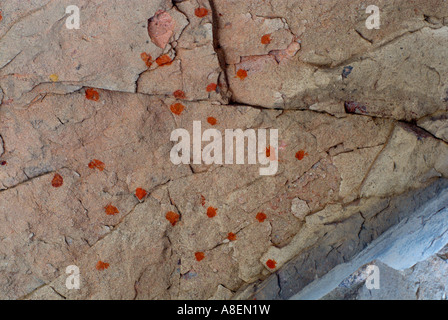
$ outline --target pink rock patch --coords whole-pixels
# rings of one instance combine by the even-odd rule
[[[174,32],[175,23],[171,16],[166,12],[162,10],[158,10],[153,17],[148,20],[148,33],[153,43],[162,49],[165,48]]]
[[[269,55],[274,56],[277,62],[280,63],[284,60],[292,57],[296,55],[296,53],[301,49],[301,45],[298,42],[294,41],[287,48],[283,50],[274,50],[269,52]]]
[[[268,65],[275,65],[277,64],[274,57],[270,55],[262,55],[260,56],[253,56],[241,57],[241,61],[240,63],[236,65],[237,69],[242,69],[247,70],[249,74],[256,73],[263,71]]]

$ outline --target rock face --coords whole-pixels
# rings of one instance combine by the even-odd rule
[[[434,185],[424,190],[422,194],[412,196],[414,201],[409,201],[406,209],[412,213],[395,226],[391,228],[370,244],[366,248],[350,261],[339,265],[320,279],[316,280],[295,295],[293,299],[394,299],[404,300],[424,299],[446,300],[447,286],[446,280],[447,266],[446,258],[448,237],[447,211],[448,197],[445,189],[446,181]]]
[[[336,266],[354,258],[383,233],[446,192],[448,173],[448,79],[448,6],[444,0],[378,1],[382,23],[380,29],[368,30],[364,24],[369,15],[363,1],[236,1],[232,0],[190,1],[79,1],[80,29],[66,28],[68,1],[34,1],[25,7],[12,0],[4,0],[0,7],[0,299],[172,299],[289,298]],[[194,162],[196,147],[205,154],[208,142],[197,143],[194,123],[201,123],[201,130],[226,139],[231,135],[225,130],[264,130],[278,130],[278,143],[273,143],[271,133],[254,154],[279,164],[273,175],[260,175],[261,163],[249,164],[249,150],[242,164]],[[191,153],[184,164],[173,163],[174,131],[181,129],[190,136]],[[66,287],[66,267],[75,265],[80,271],[80,290]],[[433,268],[443,276],[445,270],[429,260],[418,265],[419,270]],[[439,298],[440,291],[419,295],[421,298]],[[365,297],[358,290],[351,297]],[[392,278],[402,279],[389,269]]]

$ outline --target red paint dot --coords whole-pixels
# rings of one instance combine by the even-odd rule
[[[91,88],[89,88],[85,90],[85,95],[88,100],[97,101],[99,100],[99,93],[95,90]]]
[[[247,76],[248,75],[246,70],[241,69],[240,68],[237,72],[236,76],[241,80],[244,80]]]
[[[261,39],[261,43],[265,45],[270,44],[271,40],[271,34],[265,34],[267,35],[263,35]]]
[[[88,164],[88,167],[91,169],[98,169],[99,171],[103,171],[105,167],[105,165],[102,161],[95,159]]]
[[[216,216],[217,215],[217,211],[216,211],[217,209],[213,207],[208,207],[207,212],[207,216],[210,218],[212,218]]]
[[[274,260],[268,259],[270,260],[267,260],[266,264],[268,268],[273,269],[277,268],[276,267],[277,262]]]
[[[174,212],[170,211],[166,213],[166,219],[173,225],[171,226],[175,226],[178,221],[179,221],[180,215]]]
[[[201,197],[201,204],[204,208],[206,201],[206,200],[204,196],[202,194]]]
[[[61,175],[57,173],[56,173],[53,178],[51,183],[53,187],[57,188],[63,185],[63,179]]]
[[[172,105],[171,105],[170,109],[172,113],[176,115],[180,115],[183,111],[185,108],[185,106],[180,103],[176,103]]]
[[[207,120],[208,123],[212,125],[216,125],[217,124],[217,120],[213,117],[208,117]]]
[[[203,260],[205,258],[205,254],[202,252],[196,252],[195,255],[196,260],[199,261]]]
[[[208,85],[206,89],[207,93],[208,92],[216,91],[217,89],[217,85],[216,83],[212,83]]]
[[[267,217],[265,213],[259,212],[258,214],[257,212],[256,218],[259,222],[263,222],[265,221]]]
[[[174,92],[173,95],[176,99],[186,99],[185,91],[184,93],[182,90],[178,90]]]
[[[137,188],[135,194],[138,199],[138,200],[142,200],[147,195],[147,191],[141,188]]]
[[[3,18],[2,13],[2,11],[0,11],[0,22],[1,22]]]
[[[229,233],[228,234],[228,235],[227,239],[231,241],[235,241],[236,239],[236,234],[235,234],[231,232]]]
[[[156,59],[156,63],[160,66],[167,66],[172,64],[172,61],[168,54],[164,54]]]
[[[5,166],[7,163],[7,161],[2,161],[1,160],[0,165]]]
[[[266,157],[269,158],[271,153],[271,148],[270,145],[267,149],[266,147]]]
[[[109,267],[109,263],[107,263],[102,261],[98,261],[97,266],[96,264],[96,269],[100,271],[102,271],[108,268]]]
[[[104,208],[107,215],[114,215],[119,213],[119,210],[114,206],[110,204],[109,204],[105,207]]]
[[[195,9],[195,15],[200,18],[202,18],[208,15],[208,10],[205,8],[202,7]]]
[[[151,67],[152,63],[153,63],[152,56],[149,54],[145,52],[141,53],[141,58],[145,63],[148,66],[146,67]]]
[[[308,156],[308,152],[307,154],[304,150],[301,150],[297,152],[295,156],[298,160],[303,160],[305,156]]]

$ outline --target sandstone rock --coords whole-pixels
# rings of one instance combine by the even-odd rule
[[[297,198],[296,198],[292,200],[291,211],[293,215],[302,220],[310,213],[310,210],[306,202]]]
[[[67,1],[36,0],[24,7],[16,1],[5,0],[0,7],[0,299],[181,299],[288,298],[341,263],[350,261],[369,244],[431,199],[441,196],[448,173],[448,156],[446,126],[448,60],[446,47],[448,8],[443,0],[379,1],[381,29],[368,30],[365,25],[368,15],[364,1],[245,1],[221,0],[78,2],[81,15],[80,30],[65,27]],[[184,129],[190,136],[191,150],[195,145],[193,122],[225,139],[229,129],[278,131],[278,145],[268,140],[255,151],[258,157],[278,160],[278,169],[270,176],[259,175],[263,164],[247,164],[250,154],[243,155],[246,164],[192,163],[193,155],[186,155],[190,163],[174,164],[171,160],[173,130]],[[66,266],[77,265],[81,273],[81,290],[66,288]],[[421,297],[438,297],[440,290],[431,291],[422,285]],[[435,260],[421,267],[445,274]],[[202,152],[208,143],[199,143]]]

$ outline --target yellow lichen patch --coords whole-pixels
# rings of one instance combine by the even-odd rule
[[[56,82],[60,79],[59,78],[57,74],[51,74],[49,77],[49,78],[52,82]]]

